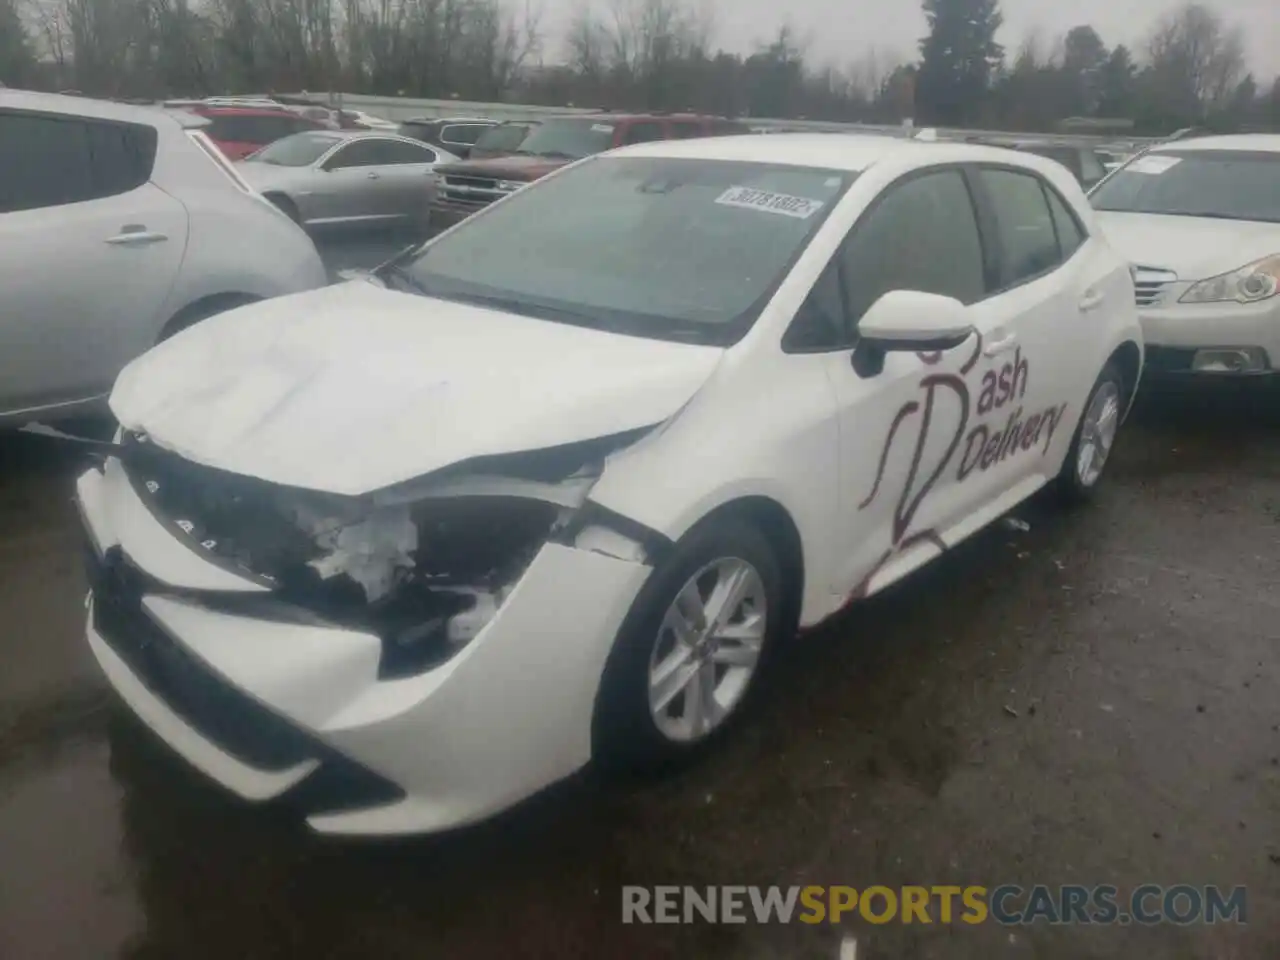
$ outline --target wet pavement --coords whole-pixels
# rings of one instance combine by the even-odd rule
[[[604,786],[588,774],[489,824],[449,836],[390,843],[315,838],[280,810],[246,808],[197,778],[112,703],[80,637],[85,587],[79,567],[70,460],[41,438],[0,436],[0,958],[11,960],[330,958],[837,958],[842,932],[858,936],[858,958],[1182,958],[1275,960],[1280,943],[1280,393],[1229,389],[1148,394],[1118,449],[1105,493],[1095,505],[1070,514],[1038,501],[1017,512],[1031,530],[991,529],[919,575],[799,642],[779,665],[764,709],[702,765],[661,782]],[[1143,883],[1248,886],[1249,924],[1207,927],[929,925],[623,926],[619,887],[630,884],[1113,884],[1123,888]]]

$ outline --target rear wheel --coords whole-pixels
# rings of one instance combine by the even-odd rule
[[[1060,494],[1069,502],[1082,502],[1092,497],[1110,460],[1118,430],[1123,414],[1127,388],[1122,374],[1114,363],[1107,363],[1090,393],[1057,482]]]
[[[610,654],[597,700],[594,721],[595,759],[610,772],[637,772],[664,767],[693,756],[725,733],[744,711],[761,686],[761,674],[783,626],[783,582],[776,557],[767,539],[754,526],[733,517],[713,520],[691,532],[642,588]]]

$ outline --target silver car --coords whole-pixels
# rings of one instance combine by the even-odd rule
[[[397,135],[359,131],[311,131],[287,136],[263,148],[236,166],[245,179],[295,221],[309,228],[366,225],[425,225],[434,185],[433,170],[436,164],[455,162],[459,159],[446,151]]]
[[[157,343],[210,316],[250,302],[325,286],[326,269],[311,238],[249,187],[201,129],[208,121],[189,113],[68,96],[3,89],[0,102],[0,425],[92,413],[125,365]]]

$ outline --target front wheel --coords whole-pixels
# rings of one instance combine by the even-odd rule
[[[1082,502],[1092,497],[1110,460],[1125,404],[1126,388],[1124,377],[1114,363],[1107,363],[1090,393],[1057,482],[1058,489],[1063,498],[1070,503]]]
[[[594,720],[594,753],[597,763],[609,772],[640,772],[664,767],[691,757],[724,733],[742,714],[760,686],[761,673],[783,627],[783,579],[772,547],[758,529],[742,520],[725,517],[696,528],[676,548],[672,556],[652,574],[633,605],[608,660],[597,699]]]

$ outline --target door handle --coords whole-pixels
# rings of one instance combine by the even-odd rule
[[[1079,303],[1079,310],[1082,312],[1089,312],[1099,307],[1104,303],[1106,298],[1104,292],[1091,290],[1085,293]]]
[[[986,343],[983,350],[984,355],[988,357],[994,357],[1010,350],[1016,346],[1017,340],[1016,336],[1011,332],[1004,332]]]
[[[375,171],[371,171],[367,174],[367,178],[373,180],[380,179],[380,174]]]
[[[152,244],[169,240],[166,234],[153,231],[148,231],[144,225],[124,225],[119,234],[106,238],[105,243],[113,245],[131,245],[136,246]]]

